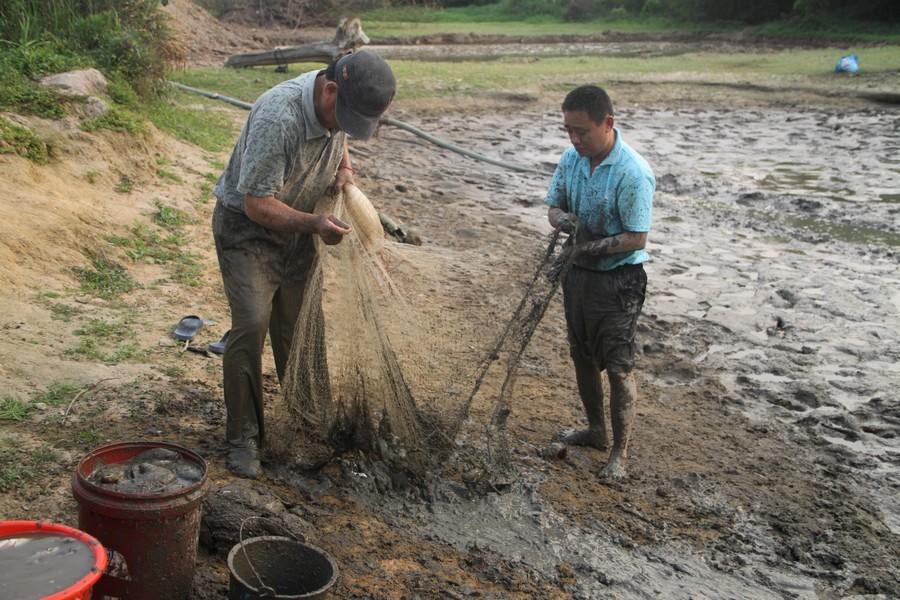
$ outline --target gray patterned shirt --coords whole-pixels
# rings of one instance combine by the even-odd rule
[[[257,99],[243,128],[227,166],[214,188],[214,195],[230,210],[243,212],[245,194],[261,197],[274,195],[293,208],[310,212],[318,199],[333,182],[343,151],[345,136],[341,131],[330,131],[321,125],[316,115],[314,103],[315,80],[320,71],[311,71],[273,87]]]

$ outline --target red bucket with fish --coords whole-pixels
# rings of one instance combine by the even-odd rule
[[[93,537],[81,531],[66,526],[37,521],[0,521],[0,598],[14,598],[18,600],[90,600],[93,587],[107,566],[107,553],[101,544]]]
[[[107,445],[94,450],[81,460],[73,476],[72,489],[79,506],[79,528],[94,536],[109,550],[110,562],[107,572],[95,586],[96,595],[131,600],[187,600],[191,593],[201,515],[201,503],[207,489],[207,464],[201,456],[181,446],[163,442],[125,442]]]

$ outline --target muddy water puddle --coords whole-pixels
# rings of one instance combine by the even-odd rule
[[[14,600],[37,600],[68,588],[89,573],[94,561],[92,550],[81,541],[65,536],[40,533],[29,533],[0,538],[0,598]]]
[[[435,500],[426,504],[402,502],[390,496],[385,497],[366,488],[365,480],[358,480],[356,488],[382,518],[397,528],[423,538],[448,544],[464,555],[473,568],[489,573],[512,569],[525,572],[529,580],[544,581],[559,586],[575,599],[606,598],[748,598],[773,599],[786,597],[816,599],[813,580],[768,564],[765,558],[775,556],[776,542],[746,515],[700,489],[692,491],[694,502],[703,503],[735,520],[734,527],[754,540],[754,552],[741,569],[724,571],[710,565],[709,556],[703,556],[690,546],[674,540],[660,540],[653,545],[635,546],[610,524],[596,519],[578,522],[559,513],[541,494],[540,487],[544,478],[540,464],[523,465],[518,481],[501,494],[471,497],[452,484],[438,483],[434,492]],[[664,525],[644,517],[650,528],[666,529]]]

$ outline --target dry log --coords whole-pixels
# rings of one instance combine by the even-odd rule
[[[366,44],[370,41],[367,35],[363,32],[361,24],[358,18],[348,19],[344,18],[340,22],[332,40],[309,43],[298,46],[277,48],[270,51],[238,54],[230,56],[225,63],[226,67],[240,68],[253,66],[276,65],[286,65],[290,63],[305,62],[322,62],[329,63],[342,54]]]

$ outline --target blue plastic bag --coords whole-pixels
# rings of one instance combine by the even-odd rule
[[[855,74],[859,72],[859,60],[857,55],[852,54],[850,55],[845,55],[839,59],[835,67],[835,72],[838,73],[845,72]]]

